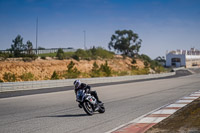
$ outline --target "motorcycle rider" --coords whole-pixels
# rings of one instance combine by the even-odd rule
[[[96,99],[98,103],[102,103],[99,99],[97,95],[96,91],[91,91],[91,87],[88,85],[84,83],[80,83],[82,82],[79,80],[75,80],[74,83],[76,97],[76,101],[80,102],[78,101],[80,101],[80,96],[77,94],[78,90],[82,89],[83,90],[84,90],[89,93],[96,98]],[[82,107],[79,102],[79,107],[82,108]]]

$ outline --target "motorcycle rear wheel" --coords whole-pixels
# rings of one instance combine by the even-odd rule
[[[105,112],[105,108],[104,105],[101,105],[98,111],[100,113],[104,113]]]

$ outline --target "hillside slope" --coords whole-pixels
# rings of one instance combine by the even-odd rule
[[[108,66],[114,71],[120,72],[121,71],[130,71],[132,68],[133,64],[131,63],[133,59],[129,58],[123,59],[121,56],[117,55],[112,59],[106,60],[89,60],[91,61],[83,60],[77,61],[72,59],[68,60],[60,60],[48,59],[46,60],[38,59],[34,61],[30,62],[25,62],[19,59],[11,59],[4,61],[0,61],[0,80],[4,81],[3,77],[5,73],[10,73],[15,74],[16,77],[20,77],[19,76],[24,74],[25,73],[32,73],[34,76],[34,80],[45,80],[50,79],[54,71],[61,73],[67,70],[68,63],[69,64],[72,60],[75,64],[75,67],[80,71],[84,73],[86,73],[90,72],[93,67],[93,63],[96,62],[99,66],[107,61],[108,62]],[[144,68],[144,64],[142,60],[137,59],[135,64],[133,65],[138,67],[139,68]],[[19,78],[15,79],[18,81],[23,81]]]

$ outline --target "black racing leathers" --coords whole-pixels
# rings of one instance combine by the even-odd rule
[[[102,102],[100,101],[99,100],[98,96],[96,92],[97,91],[91,91],[91,87],[90,86],[85,84],[86,83],[80,83],[82,84],[78,87],[80,88],[75,89],[75,93],[77,96],[77,92],[79,89],[83,89],[87,92],[94,96],[97,100],[99,102]]]

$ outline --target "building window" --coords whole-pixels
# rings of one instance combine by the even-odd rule
[[[181,62],[181,59],[179,58],[172,58],[172,63],[175,62]]]

